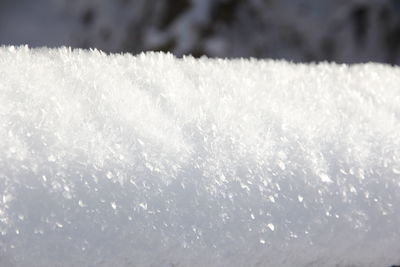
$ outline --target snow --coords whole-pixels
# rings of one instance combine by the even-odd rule
[[[378,64],[348,65],[322,64],[295,64],[283,61],[240,59],[235,60],[176,58],[170,54],[150,53],[134,56],[127,54],[107,54],[97,51],[16,47],[1,47],[0,56],[0,266],[387,266],[400,263],[400,213],[397,206],[400,201],[400,68]]]

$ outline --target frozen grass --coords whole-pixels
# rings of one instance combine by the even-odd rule
[[[286,62],[245,60],[176,59],[171,55],[153,53],[138,55],[106,55],[98,51],[70,50],[66,48],[30,50],[26,47],[1,47],[0,55],[0,266],[334,266],[387,266],[400,262],[400,68],[374,64],[349,66],[331,64],[297,65]]]

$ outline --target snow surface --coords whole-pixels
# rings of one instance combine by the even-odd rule
[[[352,66],[329,64],[307,65],[273,61],[176,58],[169,54],[107,55],[101,52],[67,49],[30,49],[26,47],[1,47],[0,55],[0,266],[382,266],[400,264],[400,68],[385,65],[369,64]]]

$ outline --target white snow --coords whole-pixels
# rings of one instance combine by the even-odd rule
[[[61,49],[29,49],[25,47],[1,47],[0,56],[0,266],[364,266],[389,266],[400,262],[400,68],[385,65],[371,64],[349,66],[331,64],[305,65],[273,61],[176,58],[169,54],[109,55],[96,51]]]

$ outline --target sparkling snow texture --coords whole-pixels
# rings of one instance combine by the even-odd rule
[[[286,62],[246,60],[177,59],[167,54],[107,55],[98,51],[72,50],[65,48],[55,50],[2,47],[0,54],[0,266],[315,266],[386,266],[400,262],[400,68],[374,64],[349,66],[332,64],[298,65]]]

